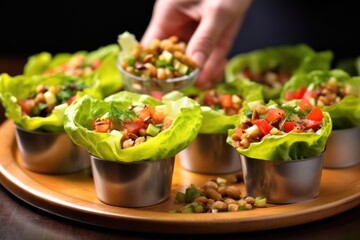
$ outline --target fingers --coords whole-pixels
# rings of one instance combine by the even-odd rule
[[[188,44],[187,51],[186,53],[201,67],[203,67],[208,57],[209,57],[222,33],[229,23],[228,24],[228,20],[221,21],[220,16],[211,14],[209,14],[204,16],[200,23],[198,27],[191,38]]]

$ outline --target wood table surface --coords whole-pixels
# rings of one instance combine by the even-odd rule
[[[117,239],[169,239],[173,238],[190,239],[211,239],[215,238],[220,239],[286,239],[360,239],[360,206],[332,217],[306,224],[273,230],[233,234],[209,235],[178,235],[165,234],[167,235],[123,231],[94,226],[56,216],[28,204],[12,194],[0,185],[0,239],[6,240],[29,239]]]

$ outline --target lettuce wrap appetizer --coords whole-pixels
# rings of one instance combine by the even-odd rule
[[[50,132],[64,132],[63,125],[64,111],[76,98],[84,94],[89,94],[98,98],[103,98],[99,93],[99,82],[92,79],[83,79],[83,81],[72,77],[56,75],[48,77],[39,75],[33,76],[27,76],[21,75],[12,77],[5,73],[0,75],[0,98],[5,109],[5,113],[6,117],[13,120],[19,126],[27,130],[32,130]]]
[[[220,134],[227,133],[228,129],[234,127],[239,119],[239,113],[245,101],[250,101],[261,100],[263,99],[261,87],[253,82],[244,79],[244,81],[236,80],[230,83],[220,83],[216,85],[211,89],[207,90],[203,90],[199,89],[194,86],[184,89],[181,93],[197,101],[201,105],[203,120],[202,126],[199,133],[206,134]]]
[[[314,71],[307,74],[301,74],[295,75],[290,81],[285,84],[281,94],[281,102],[290,101],[296,99],[300,99],[300,103],[303,108],[318,106],[324,111],[329,112],[332,119],[333,129],[345,129],[360,126],[360,77],[352,77],[342,70],[338,69],[334,69],[329,71]]]
[[[331,51],[316,52],[308,46],[304,44],[300,44],[296,45],[287,45],[267,48],[236,55],[228,63],[225,70],[225,79],[227,82],[231,82],[239,78],[247,78],[259,84],[263,87],[263,94],[266,101],[271,100],[276,100],[279,96],[282,87],[285,82],[289,80],[292,75],[299,72],[307,72],[318,69],[323,70],[329,70],[333,56]]]
[[[235,148],[241,154],[251,158],[267,160],[285,160],[283,161],[297,160],[317,156],[325,151],[326,143],[332,129],[332,125],[330,115],[326,112],[322,112],[319,107],[303,110],[298,106],[296,101],[287,104],[279,105],[272,100],[266,105],[258,101],[254,102],[249,102],[241,111],[241,118],[235,128],[229,130],[228,135],[227,142]]]
[[[48,52],[42,52],[36,55],[30,56],[24,68],[24,75],[28,76],[39,75],[51,76],[59,74],[81,78],[97,78],[100,80],[101,92],[105,97],[122,89],[123,85],[120,75],[116,66],[116,61],[119,51],[117,44],[109,44],[111,45],[103,46],[96,50],[88,52],[86,51],[80,51],[73,53],[60,53],[53,55]]]
[[[169,100],[163,103],[150,96],[123,91],[117,94],[110,96],[104,100],[99,100],[90,96],[86,95],[77,100],[66,110],[66,114],[64,128],[74,143],[83,147],[91,154],[102,159],[107,160],[126,162],[130,162],[146,160],[158,160],[173,157],[179,152],[187,147],[193,140],[196,136],[201,126],[201,112],[200,105],[195,101],[187,97],[183,97],[174,101]]]

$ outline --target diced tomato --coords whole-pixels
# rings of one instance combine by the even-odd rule
[[[166,119],[164,119],[163,125],[161,129],[161,130],[165,130],[169,128],[172,124],[173,120],[172,122],[172,119],[168,118]]]
[[[312,130],[316,131],[321,128],[321,125],[322,121],[316,121],[308,119],[306,119],[304,120],[304,124],[307,130],[308,129],[314,129]]]
[[[269,134],[271,130],[274,127],[265,119],[257,119],[252,122],[259,128],[263,135],[265,135]]]
[[[18,103],[20,106],[23,114],[25,114],[31,116],[32,109],[34,108],[35,104],[34,100],[32,99],[26,99],[22,101],[18,101]]]
[[[127,130],[130,133],[138,134],[140,130],[141,129],[146,127],[145,123],[144,123],[140,121],[133,121],[129,122],[126,122],[122,123],[122,128],[123,130]]]
[[[311,112],[307,115],[307,119],[315,121],[319,121],[321,122],[323,120],[324,116],[320,108],[319,107],[315,107],[315,108],[311,110]]]
[[[300,104],[298,104],[301,110],[304,111],[309,110],[313,108],[313,106],[307,98],[302,98],[299,103]]]
[[[101,64],[101,60],[97,59],[95,59],[91,64],[92,69],[97,69]]]
[[[303,98],[306,91],[306,87],[304,86],[300,87],[297,91],[293,91],[291,90],[287,91],[285,96],[285,100],[288,101],[296,99],[300,99]]]
[[[71,105],[72,102],[76,100],[76,96],[73,96],[67,100],[67,104],[70,105]]]
[[[295,97],[296,99],[300,99],[303,98],[304,95],[306,91],[306,87],[304,86],[301,87],[301,88],[296,91]]]
[[[95,119],[92,124],[93,128],[96,132],[104,132],[102,133],[110,132],[114,127],[114,122],[110,119],[105,119],[101,120],[99,119]]]
[[[150,94],[151,96],[159,100],[162,100],[163,94],[163,92],[157,91],[152,91]]]
[[[229,94],[226,94],[222,95],[219,97],[220,99],[221,106],[225,109],[229,108],[233,105],[232,96]]]
[[[287,133],[293,130],[295,126],[295,122],[286,121],[283,126],[285,132],[287,132]]]
[[[219,100],[215,95],[213,91],[207,91],[209,92],[205,93],[204,98],[203,100],[205,105],[209,106],[213,106],[219,104],[220,102]]]
[[[316,91],[312,90],[313,91],[307,91],[305,92],[303,97],[308,99],[317,98],[318,95]]]
[[[296,93],[297,92],[293,91],[290,90],[286,92],[285,96],[285,100],[288,101],[296,99]]]
[[[139,117],[140,121],[144,122],[151,118],[153,114],[154,111],[152,107],[151,106],[147,106],[145,107],[141,110],[137,112],[137,113]]]
[[[165,112],[161,111],[154,111],[152,115],[154,125],[155,124],[159,124],[163,122],[165,117]]]
[[[278,108],[270,108],[267,115],[266,120],[271,123],[272,122],[274,122],[278,120],[279,119],[284,119],[285,115],[285,110]]]
[[[240,139],[243,133],[243,129],[241,127],[237,127],[235,130],[235,133]]]

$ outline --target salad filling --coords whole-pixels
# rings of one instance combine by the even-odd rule
[[[238,114],[240,110],[242,107],[243,99],[241,95],[239,94],[223,93],[214,89],[212,89],[205,92],[205,93],[200,96],[201,95],[193,95],[188,97],[190,97],[198,102],[202,106],[207,106],[214,110],[216,110],[230,116]]]
[[[86,56],[82,54],[75,54],[75,55],[71,57],[68,61],[52,68],[50,68],[46,71],[45,75],[50,76],[56,74],[62,74],[70,76],[83,77],[87,76],[95,72],[100,66],[102,62],[98,58],[90,60],[87,60]]]
[[[189,56],[185,55],[186,44],[179,40],[178,36],[172,36],[164,40],[154,39],[148,46],[144,46],[139,43],[132,34],[125,32],[119,36],[119,44],[123,51],[120,60],[120,67],[129,73],[148,80],[151,79],[163,80],[181,77],[185,75],[188,75],[197,68],[197,65]]]
[[[304,86],[300,87],[297,91],[290,90],[286,92],[285,99],[286,101],[290,101],[296,99],[300,99],[305,102],[307,102],[303,104],[309,104],[312,106],[317,106],[321,107],[326,106],[330,106],[341,101],[344,97],[351,94],[351,89],[346,87],[344,83],[338,81],[335,77],[331,77],[327,82],[321,82],[317,88],[313,82],[307,88]]]
[[[249,148],[250,144],[256,142],[260,142],[265,138],[273,136],[285,135],[290,132],[299,133],[316,133],[322,127],[324,115],[318,106],[312,109],[308,108],[304,109],[299,106],[284,105],[280,106],[274,104],[268,106],[258,103],[253,107],[253,111],[247,110],[240,120],[240,124],[236,127],[234,132],[231,136],[233,146],[236,148],[241,148],[245,149]]]
[[[160,132],[169,128],[172,123],[172,119],[169,117],[165,117],[165,114],[163,106],[153,106],[145,104],[141,105],[132,105],[127,109],[122,109],[111,103],[111,110],[102,116],[95,119],[92,125],[94,131],[98,132],[109,133],[113,131],[120,131],[122,135],[120,142],[122,148],[128,148],[144,142],[160,133]]]
[[[69,105],[75,100],[77,92],[83,90],[87,87],[84,83],[76,82],[67,82],[66,84],[62,85],[49,86],[44,84],[41,84],[37,86],[35,91],[30,92],[26,98],[21,100],[18,100],[18,104],[21,108],[23,114],[32,117],[38,116],[39,117],[46,117],[50,115],[55,107],[65,103]]]
[[[280,87],[291,78],[291,72],[278,70],[276,69],[272,69],[264,70],[260,72],[252,72],[250,68],[249,67],[245,67],[239,73],[240,77],[248,78],[249,79],[257,83],[267,86],[271,88],[278,88]]]

